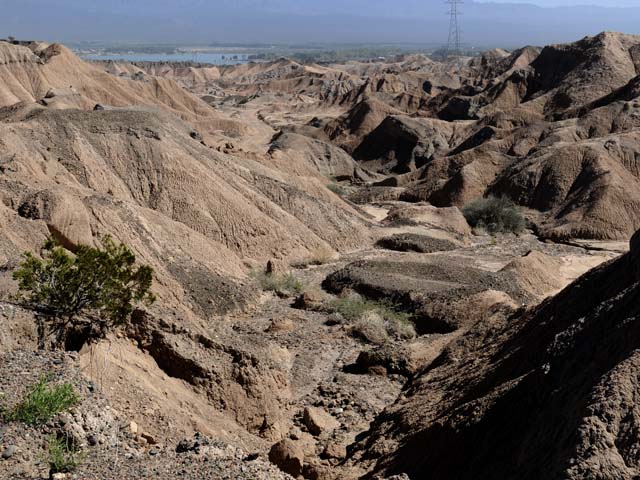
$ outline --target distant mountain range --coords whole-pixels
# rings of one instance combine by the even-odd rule
[[[0,34],[67,42],[85,40],[141,42],[187,42],[208,43],[213,41],[254,42],[356,42],[379,43],[396,42],[435,43],[445,41],[448,25],[444,0],[327,0],[322,2],[303,0],[135,0],[114,0],[107,2],[92,0],[3,0],[0,14]],[[521,3],[481,3],[470,0],[463,5],[462,27],[467,44],[483,47],[564,42],[604,30],[614,30],[640,34],[640,7],[619,8],[591,6],[547,8]]]

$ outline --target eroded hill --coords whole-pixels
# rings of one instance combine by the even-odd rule
[[[556,240],[577,237],[624,240],[640,226],[639,212],[636,126],[637,104],[634,88],[638,74],[638,37],[608,32],[570,44],[541,48],[528,47],[509,53],[498,49],[467,62],[441,64],[416,55],[391,63],[351,63],[343,65],[301,65],[285,60],[262,67],[258,64],[222,68],[214,83],[223,89],[222,96],[208,95],[208,101],[222,110],[242,99],[240,112],[256,111],[260,120],[275,130],[291,131],[334,144],[352,154],[362,165],[385,176],[371,188],[382,199],[428,201],[438,206],[461,205],[481,195],[504,195],[540,214],[532,215],[542,235]],[[213,80],[199,81],[185,71],[183,83],[196,91]],[[165,74],[176,79],[177,70]]]

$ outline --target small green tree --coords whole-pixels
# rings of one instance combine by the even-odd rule
[[[109,327],[127,322],[136,304],[143,303],[149,305],[156,300],[150,290],[153,280],[153,269],[146,265],[136,266],[136,257],[126,245],[116,243],[108,235],[102,239],[103,249],[82,245],[72,254],[52,240],[46,242],[40,259],[28,251],[23,255],[24,260],[13,274],[13,278],[18,282],[18,299],[27,305],[45,314],[56,337],[57,346],[63,344],[69,332],[82,324],[86,327],[89,318],[91,326],[91,336],[104,335]]]

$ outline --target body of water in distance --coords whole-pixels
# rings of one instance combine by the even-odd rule
[[[227,65],[245,63],[249,61],[249,54],[223,53],[188,53],[162,54],[128,53],[116,54],[111,53],[107,54],[79,54],[80,57],[86,60],[137,62],[192,62],[216,65]]]

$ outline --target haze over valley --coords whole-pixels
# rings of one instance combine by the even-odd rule
[[[186,0],[135,0],[110,0],[105,2],[72,0],[4,0],[0,30],[20,38],[43,39],[67,43],[85,41],[157,43],[187,43],[208,44],[212,42],[265,43],[404,43],[441,44],[446,40],[448,23],[443,16],[447,9],[442,0],[402,0],[391,5],[387,0],[332,0],[321,2],[306,0],[241,0],[228,1]],[[469,46],[515,48],[530,44],[540,45],[571,41],[606,30],[634,32],[640,20],[640,6],[635,2],[535,0],[527,2],[482,2],[469,0],[464,3],[464,34]]]

